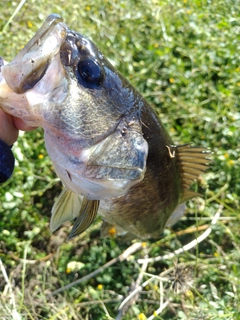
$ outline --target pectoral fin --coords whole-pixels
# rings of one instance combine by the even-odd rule
[[[77,219],[75,222],[68,239],[69,240],[73,238],[78,235],[84,231],[90,226],[94,219],[97,213],[100,201],[98,200],[89,200],[84,197],[83,200],[81,208]]]
[[[52,214],[50,224],[50,228],[53,233],[60,225],[61,225],[65,222],[72,220],[77,217],[78,217],[79,213],[79,208],[81,208],[82,202],[82,198],[79,194],[74,193],[67,188],[64,188],[54,204],[53,208],[52,209]]]
[[[182,178],[183,192],[181,199],[181,202],[185,202],[187,200],[199,195],[201,195],[193,191],[189,190],[190,185],[198,178],[200,174],[204,172],[208,167],[210,160],[208,157],[211,153],[210,151],[202,147],[192,147],[189,145],[184,145],[182,146],[178,146],[172,149],[176,152],[177,161],[180,173]]]

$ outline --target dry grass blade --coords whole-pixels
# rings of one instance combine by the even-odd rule
[[[21,0],[21,1],[11,16],[4,26],[2,30],[3,34],[6,31],[9,25],[13,20],[18,13],[21,9],[24,4],[25,4],[26,0]]]
[[[118,309],[118,314],[115,320],[121,320],[124,315],[130,307],[130,306],[134,304],[138,298],[139,294],[142,290],[143,286],[141,284],[143,277],[143,276],[147,269],[148,265],[147,259],[148,257],[146,246],[144,246],[145,256],[145,258],[144,258],[146,262],[142,264],[142,266],[139,272],[138,278],[137,278],[136,282],[133,282],[129,293],[125,299],[123,300]]]
[[[1,258],[0,261],[0,268],[3,275],[5,282],[6,280],[7,287],[5,289],[3,294],[7,294],[6,293],[8,290],[10,294],[10,299],[11,311],[12,319],[15,320],[19,320],[21,319],[21,315],[17,312],[15,299],[14,294],[12,288],[12,284],[11,284],[9,279],[5,268],[3,264]]]

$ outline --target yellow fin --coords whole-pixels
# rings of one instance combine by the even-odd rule
[[[83,200],[81,208],[77,219],[75,222],[68,239],[69,240],[78,235],[84,231],[90,226],[94,219],[97,213],[100,201],[98,200],[89,200],[84,197]]]
[[[52,210],[52,214],[50,222],[50,228],[53,233],[59,226],[65,222],[72,220],[78,216],[79,212],[79,208],[81,207],[82,202],[82,198],[79,194],[74,193],[67,188],[64,188],[57,199],[53,206]]]
[[[207,156],[208,156],[212,153],[205,148],[201,147],[192,147],[189,145],[184,145],[175,147],[177,160],[178,165],[182,179],[183,189],[183,193],[181,199],[181,203],[196,196],[200,196],[200,194],[193,191],[189,190],[190,185],[198,178],[200,174],[204,172],[208,168],[208,164],[210,160]]]

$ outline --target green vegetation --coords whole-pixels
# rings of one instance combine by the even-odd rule
[[[61,189],[61,184],[56,177],[45,149],[42,129],[21,135],[14,147],[16,162],[14,174],[10,180],[0,187],[0,256],[2,263],[0,274],[0,319],[123,319],[127,320],[162,319],[240,319],[240,142],[240,107],[239,103],[240,85],[240,2],[236,0],[151,0],[141,1],[125,0],[41,1],[31,0],[21,1],[22,7],[17,8],[20,1],[5,1],[0,10],[0,56],[10,61],[34,34],[49,13],[59,13],[70,27],[92,39],[117,68],[130,80],[156,109],[176,144],[187,143],[209,147],[213,152],[213,162],[207,173],[200,179],[195,187],[204,194],[205,200],[198,198],[188,203],[186,216],[170,230],[165,230],[163,237],[154,243],[148,242],[122,262],[118,261],[89,279],[55,295],[50,295],[53,291],[91,273],[119,255],[131,245],[116,238],[100,239],[99,232],[101,223],[100,218],[84,233],[72,241],[67,242],[70,223],[52,235],[49,229],[50,212],[54,201]],[[172,258],[167,258],[141,265],[139,260],[147,255],[151,258],[171,253],[199,237],[210,226],[212,218],[216,213],[220,214],[209,235],[195,247]],[[149,281],[122,316],[117,310],[137,279],[140,284]]]

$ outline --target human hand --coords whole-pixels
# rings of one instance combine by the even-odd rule
[[[7,181],[10,177],[13,171],[14,167],[14,157],[12,152],[11,147],[18,137],[19,130],[28,131],[35,129],[26,125],[21,119],[17,118],[5,113],[0,109],[0,183]]]
[[[0,140],[4,141],[7,145],[11,146],[17,139],[19,130],[25,131],[29,131],[34,129],[34,128],[27,125],[21,119],[17,118],[5,113],[5,112],[0,109]]]

